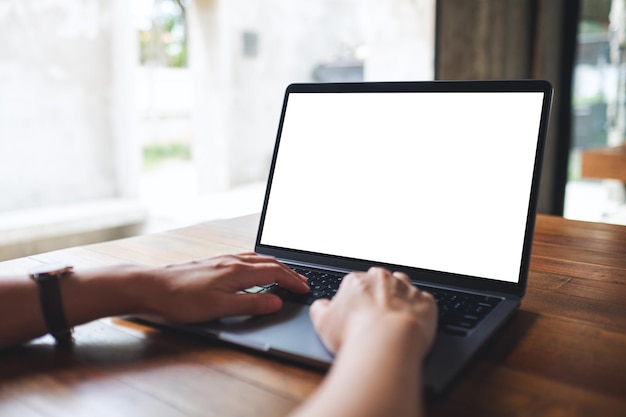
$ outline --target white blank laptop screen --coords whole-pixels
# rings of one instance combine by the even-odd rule
[[[543,98],[543,92],[496,92],[428,93],[403,92],[399,93],[293,93],[289,95],[260,244],[512,282],[518,282]]]

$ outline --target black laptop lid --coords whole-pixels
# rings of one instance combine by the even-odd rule
[[[292,84],[286,91],[255,250],[282,259],[326,265],[337,268],[364,270],[374,264],[408,272],[413,279],[442,284],[523,295],[526,283],[536,208],[538,185],[552,92],[549,82],[535,80],[510,81],[453,81],[380,83]]]

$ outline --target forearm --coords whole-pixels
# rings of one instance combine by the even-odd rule
[[[297,417],[316,416],[340,416],[344,417],[357,416],[362,417],[387,415],[396,417],[409,416],[421,416],[423,412],[422,360],[423,354],[419,339],[415,331],[407,331],[404,323],[395,323],[389,326],[378,326],[346,341],[327,377],[318,390],[296,413]]]
[[[83,271],[79,270],[59,280],[66,320],[71,327],[99,318],[133,312],[138,307],[139,283],[132,280],[140,276],[138,267],[130,266],[117,266]],[[0,283],[0,348],[21,343],[47,333],[40,303],[38,285],[25,275],[3,278]]]
[[[119,265],[86,270],[78,269],[59,279],[63,308],[68,324],[72,326],[103,317],[127,314],[149,315],[171,322],[193,322],[206,321],[230,315],[244,315],[267,314],[277,311],[281,306],[281,300],[273,294],[241,294],[242,290],[257,285],[275,283],[295,292],[306,292],[308,288],[303,278],[277,261],[251,253],[237,255],[225,255],[207,259],[157,267],[132,265]],[[25,275],[0,278],[0,348],[24,342],[47,332],[40,303],[38,285]]]

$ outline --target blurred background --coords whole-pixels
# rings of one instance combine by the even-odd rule
[[[260,212],[284,91],[289,82],[308,82],[515,78],[548,78],[558,87],[548,149],[539,211],[584,220],[626,224],[623,177],[582,166],[596,155],[587,151],[614,149],[624,142],[624,44],[626,19],[622,0],[541,1],[485,0],[307,0],[2,0],[0,8],[0,259],[8,259],[63,247],[170,229],[214,219]],[[617,172],[626,170],[618,158]]]

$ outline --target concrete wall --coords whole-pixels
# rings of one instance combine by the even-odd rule
[[[9,253],[4,244],[19,245],[21,240],[30,241],[29,248],[39,237],[36,229],[23,236],[13,220],[16,213],[30,213],[34,224],[45,218],[46,238],[63,247],[62,239],[86,232],[91,236],[87,241],[99,240],[96,235],[99,230],[126,226],[129,221],[126,208],[130,208],[133,225],[141,220],[141,211],[134,205],[112,203],[115,209],[101,212],[101,218],[93,218],[84,204],[100,201],[107,202],[136,197],[140,162],[139,148],[133,142],[133,120],[132,71],[137,55],[133,48],[136,44],[130,11],[124,0],[23,0],[0,3],[0,147],[0,226],[0,248]],[[58,216],[49,216],[61,207],[66,207],[84,227],[80,230],[62,225]],[[21,239],[3,239],[8,234]],[[19,220],[28,223],[21,215]]]
[[[141,84],[134,85],[137,73],[160,80],[162,72],[137,69],[137,45],[129,3],[123,0],[26,0],[0,4],[0,97],[0,207],[0,211],[109,198],[136,196],[140,165],[140,143],[150,138],[138,138],[139,117],[151,118],[145,102],[135,104],[133,92],[141,92]],[[197,163],[202,191],[223,190],[245,182],[264,180],[270,160],[284,88],[291,82],[312,82],[314,69],[321,64],[355,58],[364,62],[365,80],[431,79],[433,74],[434,1],[430,0],[328,0],[306,1],[280,0],[192,0],[188,14],[190,30],[190,74],[183,71],[173,77],[193,79],[194,153]],[[252,52],[245,50],[244,41],[252,38],[256,46]],[[164,93],[165,101],[158,106],[162,110],[173,95]],[[167,134],[167,129],[160,129],[154,135]],[[167,86],[157,81],[160,93]],[[172,119],[172,130],[181,129]]]
[[[195,84],[195,122],[194,151],[199,167],[199,183],[203,192],[225,189],[237,184],[265,179],[273,147],[284,89],[291,82],[314,82],[313,71],[319,64],[357,58],[364,61],[365,80],[412,80],[433,78],[434,46],[434,2],[430,0],[393,0],[382,2],[375,0],[320,0],[314,1],[266,0],[262,2],[246,0],[193,0],[189,11],[190,39],[190,62]],[[251,36],[256,39],[256,53],[246,53],[244,39]]]
[[[134,44],[119,39],[129,33],[124,23],[125,15],[119,1],[100,0],[58,1],[25,0],[0,5],[0,81],[0,186],[3,196],[0,200],[0,212],[29,207],[115,197],[127,193],[122,185],[130,178],[119,179],[119,164],[129,162],[127,156],[119,157],[119,150],[126,151],[131,136],[124,105],[130,101],[123,84],[129,84],[128,74],[116,66],[127,64]]]

